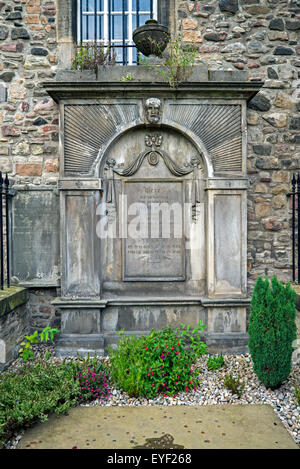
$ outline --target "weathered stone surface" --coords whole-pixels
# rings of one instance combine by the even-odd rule
[[[261,218],[262,218],[266,217],[270,215],[270,203],[266,202],[265,203],[257,204],[256,203],[255,209],[255,213],[256,217]]]
[[[239,10],[239,5],[238,0],[219,0],[219,6],[221,11],[226,11],[230,12],[234,14]]]
[[[197,28],[198,24],[196,20],[190,19],[184,19],[182,22],[182,28],[185,30],[193,30]]]
[[[272,205],[274,209],[280,209],[286,207],[287,199],[287,198],[285,195],[279,194],[275,196],[274,196],[272,200]]]
[[[247,12],[249,13],[253,16],[261,15],[265,14],[269,12],[269,8],[267,6],[259,5],[252,5],[254,6],[246,7]]]
[[[11,20],[15,21],[16,20],[20,20],[22,19],[22,15],[21,12],[15,11],[16,12],[11,12],[6,18],[6,20]]]
[[[183,41],[187,42],[191,42],[200,43],[202,42],[201,34],[200,31],[189,31],[185,30],[184,32],[183,30]]]
[[[41,176],[42,174],[42,165],[40,164],[34,164],[29,163],[25,164],[16,164],[15,169],[16,173],[21,176]]]
[[[1,74],[0,75],[0,80],[2,80],[7,83],[12,81],[11,80],[14,78],[15,74],[15,72],[5,72]]]
[[[21,156],[29,155],[30,153],[30,145],[25,141],[21,141],[23,142],[19,142],[14,149],[13,152],[14,155],[23,155]]]
[[[300,130],[300,117],[298,116],[294,116],[296,117],[292,117],[290,123],[290,127],[288,127],[292,130]]]
[[[187,16],[187,14],[185,10],[180,9],[179,8],[178,13],[179,18],[186,18]]]
[[[45,164],[45,169],[46,173],[57,173],[59,170],[58,160],[56,159],[50,159],[52,160],[47,160]]]
[[[269,67],[268,67],[267,71],[268,75],[268,78],[272,79],[276,79],[275,80],[279,78],[279,77],[277,73],[274,69],[275,68]]]
[[[7,100],[7,91],[6,87],[2,84],[0,84],[0,103],[2,102],[6,102]],[[1,120],[0,122],[1,124]]]
[[[0,25],[0,40],[5,40],[8,36],[9,30],[6,26],[2,25]]]
[[[295,52],[292,48],[284,46],[276,46],[273,53],[275,54],[273,55],[293,55]]]
[[[1,149],[0,152],[0,171],[2,171],[2,173],[8,173],[12,172],[12,162],[11,158],[6,158],[1,155]]]
[[[27,30],[27,29],[20,27],[21,28],[16,28],[12,29],[11,34],[11,38],[14,40],[18,39],[22,39],[26,40],[30,39],[30,36]]]
[[[272,169],[272,170],[279,169],[280,167],[279,161],[278,158],[257,158],[256,163],[255,161],[255,166],[259,169],[267,170]]]
[[[266,46],[260,41],[254,40],[252,40],[248,42],[247,47],[249,53],[263,53],[267,51]]]
[[[288,41],[289,39],[288,33],[285,31],[272,31],[268,32],[268,37],[270,41]]]
[[[273,126],[279,128],[285,127],[287,124],[287,114],[279,113],[273,113],[271,114],[262,116],[263,118],[264,119]]]
[[[44,119],[40,117],[36,119],[33,123],[33,125],[38,126],[44,125],[47,124],[47,121]]]
[[[292,21],[294,20],[287,20],[285,21],[286,25],[286,29],[290,30],[295,31],[300,29],[300,20]]]
[[[26,97],[27,93],[27,91],[23,84],[18,83],[14,83],[10,86],[9,95],[11,99],[23,99]]]
[[[28,318],[26,308],[26,303],[28,296],[27,291],[23,288],[15,286],[11,286],[10,289],[6,288],[1,292],[0,299],[0,372],[4,369],[17,357],[18,347],[24,336],[28,331]]]
[[[43,48],[36,47],[31,49],[31,54],[33,55],[42,56],[46,56],[48,55],[48,51],[47,50]]]
[[[248,111],[247,114],[247,124],[250,125],[257,125],[259,118],[258,114]]]
[[[3,137],[10,136],[18,136],[20,132],[19,133],[19,129],[12,125],[5,125],[1,127],[1,130]]]
[[[267,144],[263,145],[262,144],[260,145],[253,145],[253,149],[254,153],[260,155],[268,156],[270,155],[272,150],[272,146]]]
[[[287,109],[291,109],[294,107],[294,103],[292,99],[287,95],[283,93],[279,92],[276,97],[274,104],[277,107]]]
[[[224,32],[216,32],[208,33],[204,34],[204,38],[209,41],[219,42],[221,41],[225,41],[225,40],[227,36],[229,34],[223,31]]]
[[[266,185],[267,184],[259,183],[255,185],[254,192],[257,193],[267,193],[268,191],[268,189]]]
[[[269,29],[273,30],[284,31],[285,27],[284,22],[282,18],[275,18],[271,20],[269,24]]]
[[[267,111],[271,108],[271,104],[268,98],[260,93],[259,92],[248,104],[248,108],[261,111]]]
[[[10,43],[5,43],[1,45],[0,46],[0,50],[7,52],[20,52],[23,50],[24,46],[25,45],[21,42],[12,42]]]
[[[38,102],[34,107],[34,112],[47,111],[53,109],[54,105],[54,101],[50,98],[44,98],[44,99]],[[46,123],[45,121],[44,123]]]
[[[226,45],[222,50],[222,52],[226,53],[230,53],[236,56],[240,56],[241,55],[246,51],[246,47],[244,44],[237,42]]]
[[[44,151],[43,146],[36,144],[32,144],[31,147],[32,155],[40,155],[44,153]]]
[[[267,219],[264,223],[266,230],[273,231],[280,231],[282,225],[275,217],[271,217]]]
[[[50,66],[50,64],[47,58],[45,57],[40,56],[28,55],[26,58],[24,65],[24,68],[27,70],[33,70],[41,68],[49,68]]]

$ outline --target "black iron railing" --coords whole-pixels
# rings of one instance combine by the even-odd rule
[[[299,250],[300,242],[300,231],[299,227],[300,217],[300,173],[292,175],[291,186],[292,184],[292,190],[290,194],[292,207],[292,281],[296,283],[296,270],[297,272],[297,283],[300,284],[300,248]]]
[[[6,282],[7,287],[10,288],[10,212],[9,214],[10,206],[9,200],[11,196],[9,192],[9,181],[7,173],[4,179],[1,170],[0,172],[0,262],[1,266],[0,277],[0,287],[2,291]]]

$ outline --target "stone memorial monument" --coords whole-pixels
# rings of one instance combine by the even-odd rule
[[[127,67],[136,79],[125,87],[116,77],[116,67],[105,68],[97,79],[89,72],[61,72],[56,82],[45,85],[48,92],[60,106],[60,133],[61,153],[59,189],[60,202],[61,295],[53,302],[61,315],[61,335],[56,349],[59,355],[93,352],[103,354],[106,347],[118,340],[117,331],[123,329],[128,334],[148,333],[151,329],[182,322],[195,326],[200,320],[207,326],[205,340],[213,351],[245,351],[248,339],[246,332],[247,284],[246,262],[247,230],[246,122],[245,117],[246,101],[252,98],[260,88],[260,83],[248,82],[245,72],[208,72],[207,67],[196,67],[191,78],[175,90],[163,82],[150,77],[146,67]]]

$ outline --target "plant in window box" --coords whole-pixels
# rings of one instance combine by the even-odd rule
[[[94,70],[96,77],[98,74],[98,67],[101,65],[114,65],[116,61],[116,55],[109,45],[104,45],[103,43],[95,42],[96,41],[76,46],[76,50],[75,55],[72,61],[72,69],[80,71],[87,70]]]

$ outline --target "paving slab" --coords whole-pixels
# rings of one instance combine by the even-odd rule
[[[25,432],[16,449],[71,449],[75,447],[79,449],[139,449],[143,448],[206,449],[298,449],[298,447],[273,410],[270,405],[212,405],[210,406],[159,406],[137,407],[124,406],[112,407],[79,407],[71,409],[66,416],[50,416],[47,422],[37,424]]]

